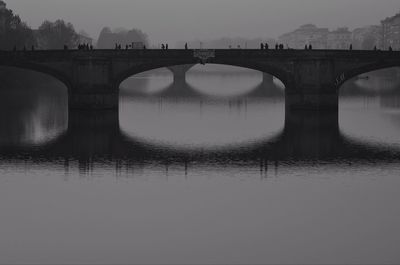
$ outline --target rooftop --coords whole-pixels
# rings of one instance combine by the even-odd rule
[[[399,13],[398,13],[395,15],[391,17],[389,17],[383,20],[382,23],[388,23],[392,22],[397,19],[400,19],[400,10]]]

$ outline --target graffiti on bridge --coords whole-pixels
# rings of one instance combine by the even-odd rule
[[[215,58],[215,50],[205,49],[197,49],[199,50],[194,50],[194,58],[195,58],[199,59],[201,64],[206,64],[210,58]]]

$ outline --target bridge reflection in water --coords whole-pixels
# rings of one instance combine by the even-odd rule
[[[91,169],[97,163],[109,165],[114,165],[119,169],[122,165],[128,168],[150,163],[170,165],[175,164],[187,166],[191,163],[202,164],[215,164],[224,165],[240,163],[258,164],[262,167],[270,163],[291,163],[299,161],[320,161],[336,163],[345,163],[377,161],[385,162],[396,161],[400,160],[400,149],[395,147],[388,147],[350,139],[340,131],[338,112],[334,111],[291,111],[286,108],[284,125],[282,129],[273,136],[255,141],[217,149],[207,149],[202,148],[187,150],[160,145],[142,139],[134,135],[128,136],[121,131],[119,112],[115,110],[80,111],[76,110],[69,110],[68,124],[63,125],[60,121],[65,114],[59,107],[67,108],[65,101],[59,101],[63,103],[56,106],[56,120],[48,119],[44,130],[50,130],[58,132],[47,143],[43,141],[36,141],[34,146],[25,143],[17,144],[18,140],[8,141],[8,146],[1,142],[0,154],[3,161],[13,160],[18,161],[46,162],[68,165],[75,161],[84,172]],[[184,80],[176,80],[158,94],[151,94],[155,98],[172,98],[179,97],[200,102],[208,100],[208,96],[201,93]],[[237,98],[270,98],[282,99],[284,95],[284,90],[266,79],[251,90],[246,96],[241,95]],[[385,87],[384,94],[393,96],[380,98],[380,102],[383,107],[399,107],[399,101],[394,96],[398,94],[398,85],[393,82]],[[362,89],[358,80],[349,84],[352,91],[348,96],[377,95]],[[142,93],[123,90],[122,98],[137,97],[147,97]],[[15,129],[12,136],[17,140],[20,133]],[[3,117],[4,124],[13,123]],[[138,83],[144,83],[145,79],[139,79]]]
[[[95,164],[114,165],[117,170],[122,167],[127,169],[138,167],[145,164],[181,165],[187,167],[191,163],[210,165],[214,164],[225,165],[239,163],[258,164],[262,167],[271,163],[290,163],[302,161],[344,162],[349,163],[358,162],[379,161],[386,162],[400,159],[400,149],[394,148],[383,148],[352,140],[342,135],[339,129],[337,113],[331,112],[322,112],[317,115],[306,112],[286,113],[285,125],[283,130],[275,136],[256,143],[218,150],[177,150],[144,143],[131,137],[126,136],[120,131],[118,111],[109,111],[97,112],[86,111],[82,112],[71,112],[69,117],[68,130],[60,137],[54,141],[36,148],[1,148],[1,159],[8,161],[19,161],[48,162],[65,165],[67,171],[70,163],[77,161],[82,172],[90,171]]]

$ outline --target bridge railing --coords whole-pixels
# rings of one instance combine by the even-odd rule
[[[0,51],[0,60],[14,59],[19,58],[37,60],[62,60],[67,58],[82,57],[86,58],[91,57],[138,58],[163,58],[170,57],[174,58],[181,57],[195,57],[195,50],[174,49],[164,50],[155,49],[137,50],[129,50],[98,49],[89,51],[81,50],[37,50],[33,51],[29,50],[25,51]],[[215,57],[248,57],[252,58],[269,57],[288,57],[305,58],[309,57],[342,58],[349,58],[354,57],[359,58],[368,57],[391,58],[396,57],[400,58],[400,51],[376,51],[354,50],[297,50],[293,49],[279,50],[272,49],[268,50],[250,49],[215,49]]]

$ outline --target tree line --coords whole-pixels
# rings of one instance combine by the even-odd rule
[[[66,46],[70,48],[76,48],[81,44],[87,40],[88,35],[83,32],[77,33],[72,23],[66,22],[60,19],[55,21],[50,21],[46,20],[35,30],[31,28],[17,15],[11,10],[6,8],[0,11],[0,50],[25,49],[61,49]],[[104,49],[112,49],[116,43],[124,45],[134,42],[143,42],[144,45],[148,45],[148,38],[147,34],[138,29],[127,30],[125,29],[118,29],[112,32],[110,28],[106,27],[101,32],[97,44],[97,48]]]

